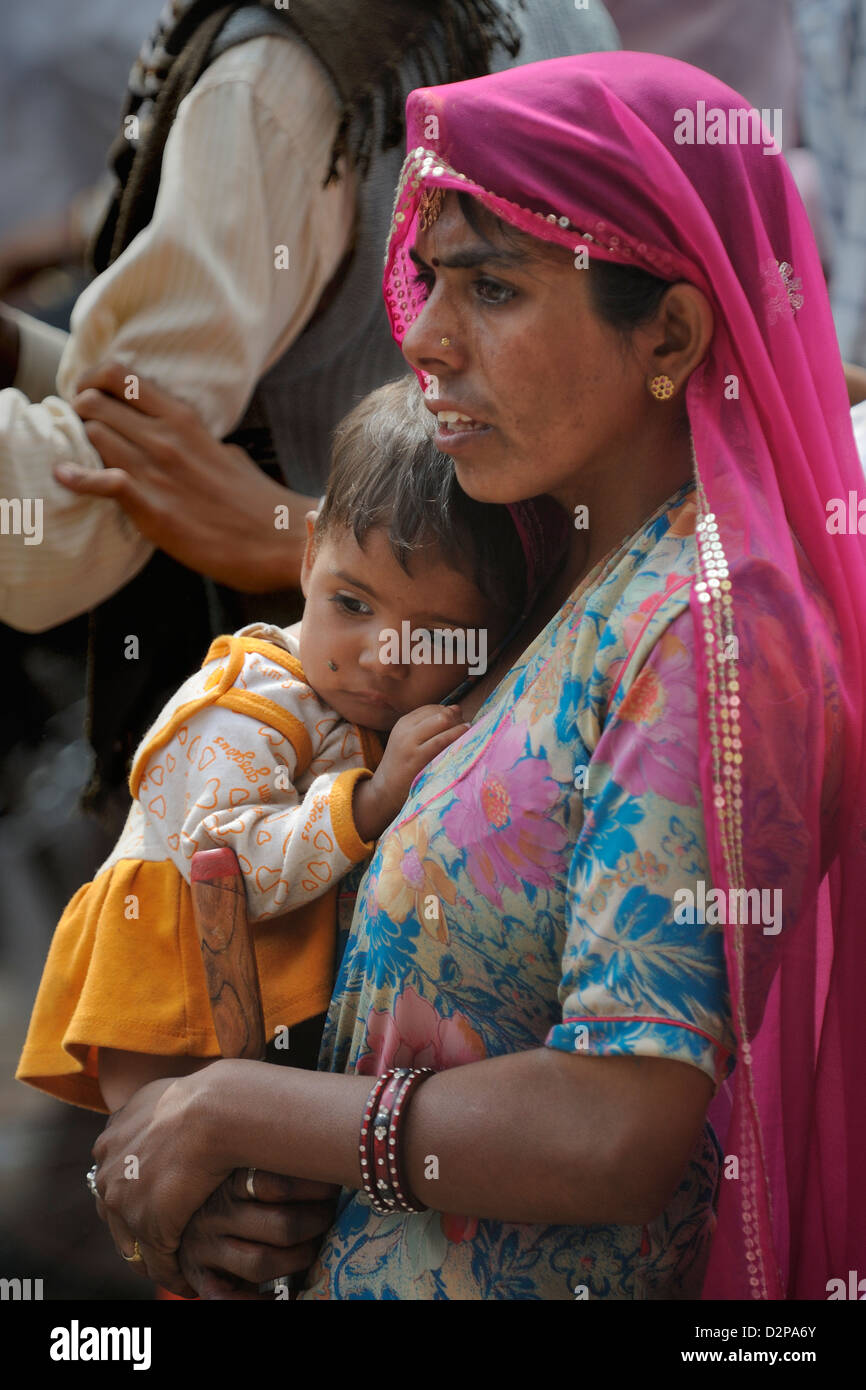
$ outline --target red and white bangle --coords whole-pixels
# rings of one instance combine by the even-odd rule
[[[387,1211],[392,1211],[397,1203],[389,1175],[388,1154],[388,1140],[391,1130],[394,1106],[403,1083],[409,1074],[407,1069],[393,1069],[387,1075],[388,1079],[373,1115],[372,1134],[368,1138],[368,1153],[372,1155],[370,1166],[376,1195]]]
[[[372,1161],[372,1135],[374,1110],[378,1110],[378,1101],[389,1079],[390,1072],[377,1078],[368,1098],[362,1120],[359,1143],[361,1172],[363,1187],[375,1210],[382,1212],[390,1210],[381,1203],[374,1187]]]
[[[419,1084],[434,1072],[431,1068],[394,1068],[378,1078],[372,1088],[366,1104],[362,1121],[359,1148],[362,1185],[374,1209],[378,1214],[388,1214],[394,1211],[419,1212],[428,1209],[413,1198],[406,1181],[401,1147],[402,1135],[400,1127],[410,1095]]]
[[[401,1128],[411,1095],[417,1087],[433,1073],[433,1068],[413,1068],[402,1082],[392,1110],[388,1138],[387,1160],[391,1188],[398,1208],[403,1211],[416,1213],[428,1210],[427,1206],[412,1196],[406,1177]]]

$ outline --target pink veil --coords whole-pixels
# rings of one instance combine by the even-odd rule
[[[579,251],[696,284],[709,297],[717,321],[710,353],[688,382],[687,401],[696,456],[701,574],[691,594],[701,715],[701,784],[714,888],[781,890],[782,926],[776,934],[728,916],[726,956],[738,1055],[735,1071],[712,1109],[726,1157],[704,1298],[825,1299],[829,1281],[866,1266],[866,1058],[858,1056],[866,977],[866,795],[863,741],[866,640],[866,540],[856,531],[856,500],[863,482],[823,275],[806,215],[782,154],[767,151],[773,138],[749,117],[744,99],[689,64],[642,54],[616,52],[558,59],[410,94],[407,106],[408,145],[386,258],[385,297],[396,341],[424,304],[408,257],[424,186],[465,190],[517,229]],[[853,493],[854,531],[827,517],[833,498],[848,512]],[[678,143],[689,126],[686,111],[705,143]]]

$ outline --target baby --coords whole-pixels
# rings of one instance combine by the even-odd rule
[[[431,444],[432,420],[413,375],[373,392],[344,420],[336,433],[328,492],[318,513],[310,513],[302,579],[305,607],[301,623],[286,629],[257,624],[213,642],[202,667],[172,698],[139,747],[131,772],[132,807],[120,840],[96,876],[69,903],[52,942],[17,1076],[63,1099],[101,1110],[115,1110],[147,1081],[192,1070],[219,1055],[191,910],[190,863],[195,851],[228,844],[238,856],[255,933],[267,1037],[278,1040],[328,1007],[333,980],[339,884],[396,815],[420,769],[466,731],[458,704],[441,702],[459,692],[475,655],[501,647],[542,579],[538,557],[557,553],[540,525],[542,502],[511,508],[477,504],[458,488],[451,463]]]

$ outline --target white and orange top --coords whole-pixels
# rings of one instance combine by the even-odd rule
[[[258,924],[255,937],[267,1034],[303,1021],[328,1007],[333,982],[337,884],[374,847],[358,837],[351,811],[355,782],[373,772],[382,754],[379,736],[346,722],[316,695],[303,676],[295,631],[257,624],[213,642],[202,667],[177,691],[145,738],[134,759],[130,783],[134,800],[121,838],[97,874],[70,902],[55,932],[16,1076],[73,1103],[105,1110],[98,1082],[98,1047],[165,1055],[219,1056],[192,913],[189,883],[191,858],[196,851],[227,845],[235,851],[244,877],[249,920]]]

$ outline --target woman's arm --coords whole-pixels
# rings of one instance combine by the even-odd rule
[[[866,367],[850,363],[843,363],[844,374],[849,397],[849,402],[852,407],[866,398]]]
[[[654,1218],[668,1201],[694,1147],[712,1094],[712,1081],[695,1067],[658,1058],[572,1056],[544,1048],[446,1070],[421,1085],[408,1111],[405,1150],[410,1187],[421,1200],[438,1210],[508,1221],[571,1224],[641,1224]],[[198,1097],[206,1128],[219,1128],[218,1149],[227,1167],[252,1166],[360,1188],[359,1137],[361,1116],[373,1079],[282,1070],[279,1079],[268,1076],[257,1065],[222,1063],[201,1085]],[[424,1178],[432,1157],[437,1160],[438,1178]]]
[[[697,1138],[712,1091],[712,1081],[694,1066],[658,1058],[572,1056],[544,1048],[450,1069],[422,1084],[407,1114],[405,1149],[410,1185],[417,1196],[436,1209],[509,1221],[571,1224],[644,1223],[658,1214],[681,1176]],[[199,1074],[142,1090],[110,1123],[93,1148],[98,1167],[97,1182],[117,1246],[127,1254],[138,1237],[150,1276],[171,1287],[181,1288],[175,1252],[189,1218],[234,1168],[254,1167],[354,1188],[360,1187],[359,1140],[361,1116],[373,1080],[369,1077],[322,1074],[243,1061],[218,1061]],[[124,1181],[124,1158],[132,1152],[139,1158],[139,1182]],[[439,1178],[425,1178],[436,1157]]]

